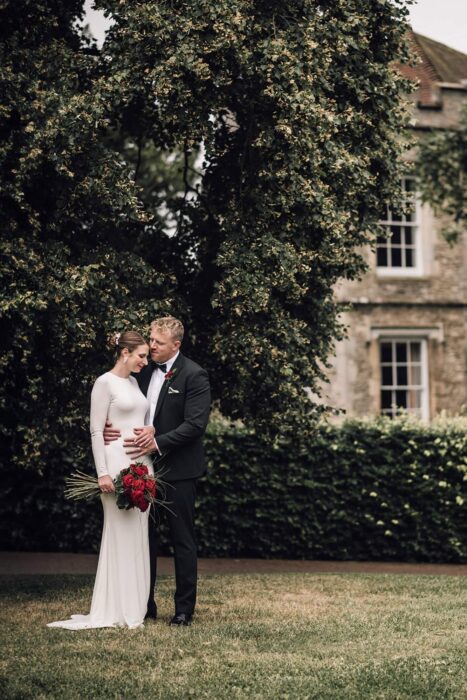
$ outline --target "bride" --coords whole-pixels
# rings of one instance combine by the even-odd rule
[[[149,347],[141,335],[131,330],[113,335],[108,344],[117,351],[116,366],[96,379],[91,396],[90,422],[93,454],[104,513],[103,530],[98,565],[89,615],[72,615],[70,620],[51,622],[48,626],[73,630],[116,626],[137,627],[142,625],[146,613],[150,582],[148,527],[149,508],[144,514],[139,509],[121,510],[117,508],[113,480],[121,470],[129,465],[131,460],[124,450],[123,441],[136,435],[135,444],[146,447],[153,442],[154,431],[152,427],[134,429],[134,426],[144,426],[149,404],[131,373],[139,372],[148,362]],[[103,430],[107,420],[121,430],[121,437],[108,445],[104,445]],[[147,465],[151,475],[153,471],[150,456],[138,459]]]

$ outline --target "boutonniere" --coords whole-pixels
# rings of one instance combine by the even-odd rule
[[[176,372],[177,372],[177,368],[172,369],[167,372],[164,377],[164,381],[170,382],[173,378],[174,377]]]

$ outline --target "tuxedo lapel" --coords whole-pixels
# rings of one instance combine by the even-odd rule
[[[160,411],[162,405],[167,394],[169,385],[171,384],[171,380],[165,380],[161,388],[158,399],[154,416],[154,420]],[[184,364],[184,356],[180,352],[170,371],[174,372],[177,369],[176,377],[181,370]]]

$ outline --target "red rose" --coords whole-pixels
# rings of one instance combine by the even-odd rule
[[[138,507],[140,510],[145,511],[149,505],[147,500],[144,495],[144,491],[138,490],[138,491],[132,493],[132,501],[134,505],[134,506]]]
[[[145,499],[144,498],[140,500],[139,499],[136,505],[142,512],[144,512],[148,509],[149,505],[149,502]]]
[[[128,494],[130,501],[132,505],[137,506],[139,501],[143,499],[144,497],[144,491],[142,490],[134,490],[128,493]]]
[[[136,475],[141,476],[148,474],[148,470],[147,466],[143,465],[139,465],[135,467],[134,472]]]
[[[150,493],[152,497],[155,497],[156,491],[156,484],[154,480],[149,478],[150,479],[146,479],[146,488]]]
[[[144,491],[145,483],[143,479],[139,478],[138,479],[134,479],[133,484],[133,490],[139,490]]]
[[[127,490],[131,489],[132,486],[134,481],[134,478],[132,474],[126,474],[122,479],[122,484],[124,489]]]

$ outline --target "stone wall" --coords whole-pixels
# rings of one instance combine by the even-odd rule
[[[430,418],[441,411],[460,412],[467,404],[467,235],[452,247],[442,237],[442,228],[449,222],[436,219],[428,205],[419,206],[421,271],[410,276],[402,272],[377,271],[375,252],[368,249],[362,252],[369,266],[368,273],[358,282],[343,281],[336,286],[335,292],[339,301],[349,309],[342,314],[342,319],[348,328],[348,338],[338,344],[329,375],[330,384],[323,388],[323,399],[334,408],[341,409],[351,416],[371,416],[380,413],[379,337],[385,337],[385,333],[406,336],[413,334],[427,343],[429,414]],[[451,128],[457,124],[461,103],[467,99],[467,90],[460,88],[454,89],[442,86],[438,87],[441,109],[421,109],[414,104],[413,113],[416,139],[423,138],[426,128]]]
[[[442,411],[458,413],[467,402],[466,381],[467,311],[462,306],[410,304],[397,305],[393,304],[382,305],[370,303],[357,303],[351,310],[344,313],[342,318],[348,327],[348,337],[338,345],[329,376],[330,384],[324,388],[325,401],[335,408],[343,409],[349,416],[370,416],[379,414],[380,402],[380,378],[378,337],[386,337],[385,332],[397,332],[409,336],[416,332],[421,333],[415,337],[427,340],[428,360],[428,389],[430,418]]]

